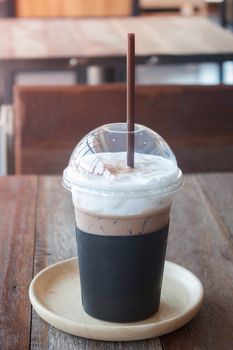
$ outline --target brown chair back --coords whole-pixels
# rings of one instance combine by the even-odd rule
[[[69,159],[72,150],[78,141],[88,132],[94,128],[106,123],[126,121],[126,95],[125,84],[108,84],[95,86],[49,87],[24,87],[16,86],[14,91],[15,135],[15,174],[61,174]],[[233,171],[233,87],[229,86],[197,86],[138,86],[136,90],[136,121],[157,131],[161,136],[165,138],[176,154],[179,165],[184,172]]]

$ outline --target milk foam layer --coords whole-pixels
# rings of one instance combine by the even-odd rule
[[[96,189],[107,189],[110,191],[121,191],[138,190],[150,187],[160,192],[166,188],[166,193],[171,192],[176,190],[176,186],[180,185],[179,180],[181,180],[181,173],[175,161],[159,156],[147,154],[135,153],[135,158],[134,169],[127,167],[126,162],[126,152],[106,153],[100,153],[88,154],[81,158],[78,164],[69,164],[68,168],[65,169],[64,177],[69,179],[71,184]]]
[[[180,171],[175,163],[170,160],[155,155],[135,154],[135,166],[132,170],[125,165],[126,153],[106,153],[92,154],[84,156],[76,169],[68,166],[67,170],[72,190],[72,195],[74,206],[85,212],[87,211],[98,216],[111,216],[150,215],[155,211],[159,211],[170,206],[172,199],[172,195],[181,185],[177,180]]]
[[[90,233],[102,235],[133,235],[149,233],[160,229],[168,224],[171,204],[174,192],[182,185],[176,180],[180,176],[181,181],[181,173],[175,162],[159,156],[135,153],[135,166],[133,169],[126,167],[126,152],[120,153],[105,153],[89,154],[83,157],[79,163],[77,168],[72,167],[68,167],[67,171],[72,187],[72,197],[75,210],[76,222],[79,229]]]

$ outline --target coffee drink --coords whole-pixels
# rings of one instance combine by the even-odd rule
[[[89,315],[106,321],[117,322],[130,322],[142,320],[154,314],[159,309],[162,280],[168,234],[170,211],[174,192],[181,188],[182,176],[174,158],[170,159],[158,154],[148,154],[135,152],[135,165],[133,169],[126,166],[126,152],[101,152],[87,152],[80,157],[77,166],[75,161],[71,162],[64,175],[73,185],[71,189],[75,212],[78,256],[80,274],[82,301],[84,309]]]

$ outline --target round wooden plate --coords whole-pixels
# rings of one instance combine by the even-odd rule
[[[124,341],[144,339],[155,337],[171,332],[189,322],[197,313],[203,301],[203,288],[201,283],[197,277],[188,270],[176,264],[166,261],[165,265],[160,309],[155,315],[143,321],[131,323],[113,323],[101,321],[92,317],[85,313],[82,306],[79,274],[77,258],[73,258],[52,265],[42,271],[35,277],[31,283],[29,291],[30,300],[35,310],[41,318],[53,326],[65,332],[82,337],[93,339],[109,341]]]

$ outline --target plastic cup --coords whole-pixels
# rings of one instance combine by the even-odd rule
[[[80,273],[82,302],[84,309],[89,315],[106,321],[117,322],[130,322],[142,320],[154,314],[159,307],[170,216],[170,210],[175,193],[182,187],[182,174],[177,165],[176,158],[167,143],[156,133],[147,127],[136,124],[134,133],[135,143],[135,165],[133,169],[126,166],[127,152],[127,123],[116,123],[102,126],[92,131],[81,140],[72,153],[68,167],[64,170],[63,179],[64,186],[71,191],[75,211],[78,257]]]

